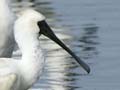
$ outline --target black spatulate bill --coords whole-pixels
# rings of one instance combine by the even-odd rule
[[[57,43],[59,45],[64,49],[73,57],[74,57],[77,62],[89,73],[90,73],[90,67],[83,61],[70,50],[63,42],[59,40],[49,26],[46,22],[47,21],[41,21],[37,23],[39,24],[38,25],[40,29],[40,33],[38,34],[42,34],[46,36],[50,39]]]

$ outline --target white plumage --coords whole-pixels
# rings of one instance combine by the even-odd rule
[[[14,44],[15,46],[13,31],[13,26],[15,19],[16,18],[11,9],[9,5],[10,5],[10,0],[0,0],[0,57],[11,57],[12,53],[14,49]]]

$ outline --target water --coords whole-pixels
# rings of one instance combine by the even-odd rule
[[[86,74],[86,72],[76,63],[72,57],[53,42],[46,38],[42,36],[41,38],[41,42],[45,51],[47,51],[47,58],[45,68],[43,75],[40,79],[32,88],[34,90],[89,90],[119,90],[120,86],[120,59],[119,61],[120,55],[119,56],[120,50],[120,41],[119,43],[120,33],[120,11],[120,1],[118,0],[68,0],[17,0],[13,0],[13,8],[16,12],[20,10],[21,8],[30,7],[34,8],[39,11],[43,13],[47,18],[48,22],[60,39],[62,39],[73,51],[74,52],[86,62],[90,65],[91,69],[92,70],[90,74]]]

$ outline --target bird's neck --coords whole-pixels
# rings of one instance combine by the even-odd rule
[[[36,81],[41,73],[42,73],[42,71],[44,63],[44,56],[41,48],[39,42],[39,40],[35,39],[30,38],[32,39],[28,40],[25,42],[24,43],[21,47],[22,53],[22,58],[21,63],[22,67],[23,67],[21,71],[22,71],[24,78],[26,80],[26,84],[27,83],[30,85]]]
[[[22,61],[25,62],[29,63],[30,64],[31,63],[32,64],[40,62],[40,60],[43,56],[43,52],[41,48],[40,43],[38,40],[33,40],[35,39],[26,41],[26,44],[25,42],[21,48],[23,49],[21,49],[22,53]]]

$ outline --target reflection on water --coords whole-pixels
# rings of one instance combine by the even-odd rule
[[[99,53],[98,52],[96,46],[98,43],[99,45],[98,38],[98,34],[97,36],[98,31],[98,27],[96,25],[92,24],[86,24],[88,25],[84,25],[83,28],[84,31],[83,34],[82,34],[80,39],[78,40],[83,44],[81,45],[82,49],[82,53],[86,54],[84,55],[83,55],[85,59],[90,58],[95,55]]]
[[[92,23],[79,26],[74,25],[74,19],[72,23],[65,23],[67,22],[66,17],[64,14],[65,13],[58,14],[55,8],[56,8],[54,4],[54,0],[31,0],[13,0],[13,10],[16,12],[23,8],[29,7],[34,8],[39,11],[43,13],[47,18],[47,20],[53,29],[56,33],[59,38],[63,40],[66,44],[69,44],[73,51],[79,56],[83,58],[84,58],[84,60],[91,58],[98,54],[97,45],[100,43],[96,40],[99,39],[97,34],[98,32],[98,26]],[[80,85],[81,84],[76,82],[79,80],[80,76],[85,75],[81,68],[80,68],[76,62],[74,62],[73,58],[70,56],[56,44],[45,37],[42,36],[41,39],[41,43],[45,51],[46,49],[47,53],[47,57],[44,74],[43,75],[38,82],[34,85],[33,89],[35,89],[40,90],[38,89],[47,90],[75,90],[81,88]],[[67,18],[70,17],[72,16],[67,16]],[[70,22],[69,18],[68,21],[69,22]],[[65,0],[63,3],[66,2]],[[61,9],[63,8],[62,6]]]

